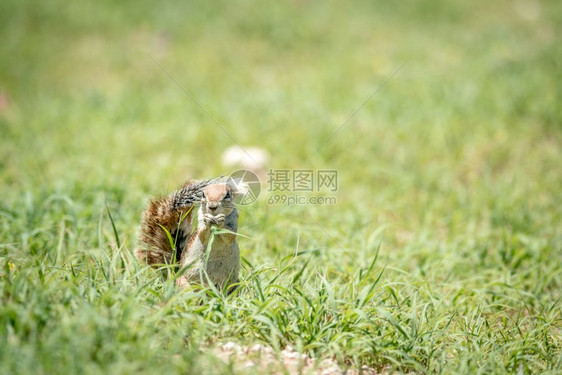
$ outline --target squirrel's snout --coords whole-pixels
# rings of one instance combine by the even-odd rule
[[[212,211],[216,210],[218,207],[218,202],[208,202],[207,204],[207,208]]]

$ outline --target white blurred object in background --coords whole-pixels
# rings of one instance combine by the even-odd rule
[[[224,151],[222,158],[223,166],[230,168],[239,168],[249,170],[255,173],[259,177],[262,182],[265,181],[266,174],[269,161],[269,155],[266,150],[256,147],[244,147],[244,149],[238,146],[231,146]]]

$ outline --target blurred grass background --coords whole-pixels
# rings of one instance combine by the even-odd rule
[[[115,248],[105,206],[107,202],[126,253],[133,249],[140,216],[148,196],[171,191],[189,177],[201,178],[230,173],[221,166],[221,153],[233,143],[150,59],[155,58],[241,145],[262,147],[271,154],[270,168],[338,169],[340,185],[337,206],[269,206],[265,199],[242,209],[241,232],[253,239],[240,239],[242,254],[249,262],[244,273],[252,283],[254,266],[280,270],[294,250],[317,250],[296,261],[295,275],[307,260],[309,279],[298,281],[313,291],[319,272],[337,285],[363,286],[367,281],[349,282],[358,265],[368,267],[381,243],[377,267],[386,269],[375,305],[395,293],[405,306],[392,313],[397,321],[411,323],[411,297],[422,290],[418,303],[435,304],[436,318],[457,322],[442,331],[454,338],[464,332],[461,322],[471,309],[486,311],[486,327],[473,335],[484,338],[477,348],[438,337],[417,347],[442,354],[441,366],[428,354],[411,354],[416,345],[396,348],[336,345],[321,337],[307,341],[299,334],[270,338],[230,332],[232,321],[214,322],[205,314],[192,336],[211,343],[228,337],[241,342],[263,341],[273,346],[290,344],[319,357],[337,354],[341,365],[367,364],[400,371],[516,371],[560,371],[560,299],[562,255],[562,106],[562,3],[555,1],[497,1],[309,2],[191,2],[107,1],[89,2],[4,0],[0,5],[0,225],[3,301],[0,356],[5,370],[40,369],[71,370],[70,361],[51,362],[50,353],[61,346],[56,328],[64,320],[102,330],[112,317],[95,321],[104,307],[102,286],[94,269],[115,270],[116,265],[92,263],[87,254],[114,254]],[[179,333],[182,323],[164,324],[161,337],[134,339],[136,332],[153,332],[136,320],[113,357],[85,356],[76,364],[75,371],[150,369],[150,363],[132,360],[135,352],[150,352],[158,369],[172,351],[163,344]],[[309,159],[371,94],[406,61],[410,61],[313,159]],[[80,303],[81,321],[60,300],[79,300],[90,273],[95,296]],[[174,370],[190,369],[201,355],[190,351],[188,357],[177,359]],[[352,337],[382,341],[386,334],[358,329]],[[82,342],[87,353],[95,345],[103,347],[114,339],[100,332],[97,343]],[[131,308],[137,314],[150,304],[137,293]],[[71,263],[84,271],[63,284]],[[504,331],[516,352],[500,351]],[[56,312],[34,311],[44,304],[62,305]],[[506,326],[513,316],[529,317],[522,325]],[[80,337],[67,337],[69,348],[78,345],[91,331]],[[166,282],[150,276],[160,297]],[[57,296],[62,285],[74,285],[67,297]],[[30,337],[22,322],[36,328],[37,336]],[[122,312],[130,307],[121,300],[114,308]],[[123,286],[135,279],[124,271]],[[19,269],[23,284],[12,282]],[[337,299],[346,306],[344,289]],[[252,301],[251,287],[242,296]],[[340,244],[356,261],[341,253]],[[120,286],[111,293],[126,293]]]

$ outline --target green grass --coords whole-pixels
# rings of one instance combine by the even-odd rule
[[[0,113],[0,373],[232,373],[233,366],[216,361],[210,348],[218,342],[263,343],[278,351],[288,345],[319,359],[334,356],[342,367],[366,365],[385,371],[433,373],[560,373],[562,369],[562,166],[562,8],[559,1],[506,1],[429,1],[337,3],[333,2],[189,2],[39,2],[7,0],[0,4],[0,94],[8,100]],[[233,143],[151,60],[152,55],[240,144],[261,146],[272,154],[271,168],[338,169],[337,206],[268,206],[265,193],[255,205],[241,207],[240,244],[244,263],[240,292],[227,298],[208,290],[179,292],[172,283],[132,259],[140,217],[149,196],[174,190],[187,177],[203,178],[228,173],[220,164],[220,153]],[[310,156],[402,63],[410,61],[312,160]]]

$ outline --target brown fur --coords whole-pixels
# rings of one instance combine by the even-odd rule
[[[230,187],[226,184],[211,184],[213,185],[206,186],[204,189],[205,195],[205,199],[209,201],[210,202],[217,202],[217,203],[221,202],[224,197],[229,190],[230,192]]]
[[[182,232],[184,238],[177,238],[177,246],[182,242],[185,243],[190,236],[192,236],[191,229],[194,212],[193,205],[177,207],[176,198],[178,193],[194,184],[194,181],[188,180],[176,193],[163,197],[157,197],[150,200],[145,211],[143,212],[141,222],[141,229],[139,238],[140,242],[139,247],[135,252],[135,256],[140,260],[144,261],[148,264],[154,266],[173,263],[172,255],[174,254],[174,250],[171,245],[168,237],[162,226],[174,237],[179,228]],[[181,220],[187,214],[185,218]]]

